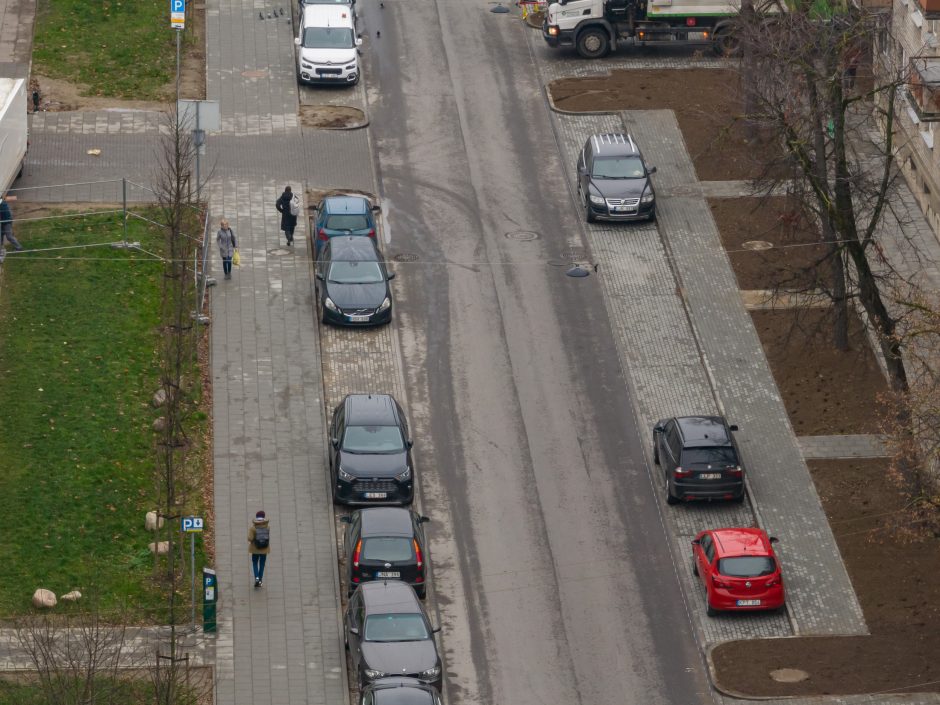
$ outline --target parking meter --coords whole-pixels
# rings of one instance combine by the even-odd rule
[[[218,593],[217,578],[215,570],[208,568],[203,568],[203,593],[204,597],[203,608],[203,628],[206,633],[212,633],[216,632],[216,613],[218,598]]]

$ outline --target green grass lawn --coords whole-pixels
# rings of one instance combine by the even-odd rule
[[[134,611],[134,620],[163,622],[163,598],[151,580],[153,562],[146,545],[154,538],[144,528],[144,513],[156,505],[153,419],[160,414],[149,403],[158,385],[157,333],[162,265],[137,252],[95,247],[7,256],[0,293],[0,495],[4,506],[0,513],[0,534],[3,538],[4,577],[0,582],[0,617],[29,611],[33,589],[44,586],[59,595],[76,588],[94,597],[102,609],[128,604]],[[94,216],[18,223],[17,236],[27,249],[121,240],[120,215]],[[130,219],[128,236],[153,253],[164,249],[158,228]],[[193,419],[193,438],[203,438],[207,422],[204,413]],[[188,602],[188,582],[182,591]]]
[[[175,76],[175,35],[169,24],[169,2],[165,0],[40,0],[33,45],[33,69],[42,75],[88,85],[87,94],[139,100],[164,100]]]
[[[56,690],[57,702],[86,702],[90,705],[138,705],[145,702],[152,702],[154,697],[154,689],[151,683],[146,681],[114,680],[99,678],[94,695],[90,701],[79,700],[82,690],[77,687],[70,687],[72,683],[65,684]],[[36,684],[16,683],[0,680],[0,701],[6,705],[49,705],[49,700],[41,687]]]

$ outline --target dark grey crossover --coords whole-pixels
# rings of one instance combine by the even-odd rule
[[[373,580],[398,579],[411,585],[422,600],[426,595],[426,583],[428,554],[423,524],[430,520],[405,508],[393,507],[371,507],[354,512],[349,516],[342,517],[341,521],[347,525],[344,538],[347,568],[348,590],[350,595],[358,585]]]
[[[396,678],[381,679],[363,688],[360,696],[359,705],[441,705],[441,696],[433,687],[412,678]]]
[[[659,420],[653,430],[653,442],[654,462],[663,468],[666,500],[671,505],[683,500],[712,500],[717,499],[742,501],[745,495],[744,472],[732,434],[738,427],[734,425],[728,425],[724,418],[717,416],[690,416]]]
[[[330,430],[330,444],[329,467],[332,481],[334,502],[341,504],[387,504],[406,505],[412,502],[414,494],[414,477],[411,453],[412,445],[404,412],[395,399],[388,394],[354,394],[346,397],[334,410]]]
[[[577,166],[579,198],[588,222],[599,220],[620,221],[654,220],[656,216],[655,192],[650,176],[656,171],[656,167],[648,167],[637,144],[629,134],[612,133],[595,135],[588,139],[580,153]]]
[[[379,252],[371,238],[362,236],[342,236],[329,239],[324,245],[316,262],[317,298],[318,314],[321,322],[347,326],[368,326],[390,323],[392,312],[392,298],[389,282],[396,275],[388,272]]]
[[[440,689],[442,681],[442,668],[433,634],[440,629],[432,628],[423,608],[413,589],[400,580],[363,583],[351,596],[345,615],[345,638],[360,688],[379,679],[395,676],[412,678]]]

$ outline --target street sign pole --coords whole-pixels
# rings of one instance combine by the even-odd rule
[[[181,524],[182,532],[190,534],[191,570],[191,619],[193,630],[196,628],[196,620],[195,613],[196,609],[195,548],[195,534],[203,532],[203,518],[194,516],[182,517]]]

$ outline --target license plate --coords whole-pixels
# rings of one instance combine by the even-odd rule
[[[376,572],[376,578],[400,578],[401,573],[396,571],[386,571],[382,572]]]
[[[349,320],[354,323],[364,323],[370,321],[370,316],[366,315],[349,315]]]
[[[704,480],[715,480],[721,478],[721,473],[703,473],[698,475],[698,478]]]
[[[618,212],[629,212],[633,210],[631,207],[627,206],[613,206],[611,211]]]
[[[758,599],[744,599],[742,600],[737,600],[736,605],[741,607],[760,606],[762,600]]]
[[[386,499],[388,492],[366,492],[363,496],[367,499]]]

